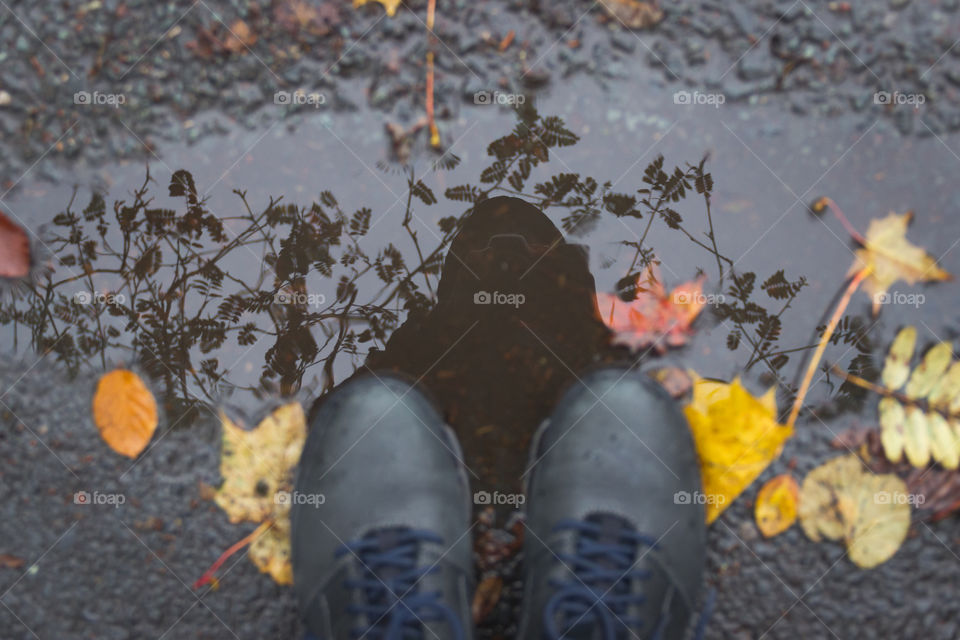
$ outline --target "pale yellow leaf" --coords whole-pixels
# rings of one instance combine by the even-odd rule
[[[906,415],[903,407],[896,399],[889,397],[885,397],[880,400],[878,407],[881,430],[881,440],[886,458],[893,463],[899,462],[902,458],[905,440],[906,426]]]
[[[950,403],[955,399],[960,400],[960,360],[953,363],[944,375],[940,377],[927,397],[931,408],[949,411]]]
[[[927,420],[930,436],[930,449],[933,459],[947,469],[957,469],[960,462],[960,442],[945,419],[939,414],[935,412],[927,413]]]
[[[929,462],[930,454],[930,438],[926,414],[917,407],[913,406],[906,407],[904,452],[910,464],[916,467],[923,467]]]
[[[887,217],[871,220],[865,239],[865,245],[856,251],[856,256],[848,274],[852,275],[866,268],[870,269],[863,285],[865,291],[873,296],[873,314],[878,312],[884,296],[895,281],[903,280],[910,284],[921,282],[950,279],[950,274],[938,266],[936,262],[924,249],[913,244],[906,239],[907,227],[912,217],[912,213],[898,214],[891,212]]]
[[[908,326],[900,330],[891,345],[885,360],[882,375],[882,381],[885,387],[892,390],[897,390],[906,382],[910,372],[910,363],[913,357],[917,334],[916,327]]]
[[[904,392],[907,397],[914,399],[926,397],[932,390],[949,366],[952,358],[952,344],[948,342],[941,342],[930,349],[925,355],[921,363],[916,367],[911,375]]]

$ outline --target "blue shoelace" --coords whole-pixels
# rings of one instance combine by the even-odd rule
[[[631,587],[632,581],[650,579],[650,571],[633,567],[640,544],[655,550],[656,542],[653,538],[635,531],[622,519],[612,516],[591,516],[584,520],[568,520],[560,522],[554,529],[558,531],[567,530],[578,533],[575,553],[558,556],[575,575],[571,579],[550,582],[556,590],[544,609],[544,629],[549,640],[559,640],[570,635],[578,637],[581,632],[600,630],[603,640],[640,636],[645,621],[626,613],[631,605],[642,605],[647,599]],[[712,603],[712,594],[700,616],[695,634],[697,640],[701,639]],[[668,621],[661,619],[649,633],[654,640],[660,637]]]
[[[422,543],[442,544],[442,539],[432,532],[405,528],[395,528],[376,532],[344,545],[336,552],[338,557],[348,554],[355,555],[361,572],[360,577],[345,580],[344,585],[346,589],[359,589],[362,593],[362,604],[353,604],[348,607],[348,613],[365,616],[367,624],[351,631],[352,637],[373,640],[418,640],[423,638],[423,623],[446,622],[450,630],[450,639],[460,640],[464,638],[462,623],[456,613],[442,601],[440,591],[420,592],[417,582],[423,577],[439,570],[437,566],[416,567],[418,551]]]

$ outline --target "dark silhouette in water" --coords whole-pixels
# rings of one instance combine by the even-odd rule
[[[478,476],[472,479],[474,489],[519,494],[531,436],[542,420],[549,414],[562,389],[593,363],[623,358],[623,352],[609,348],[609,333],[597,311],[594,279],[589,270],[586,247],[567,243],[548,217],[531,204],[514,197],[496,197],[480,202],[466,218],[445,259],[436,304],[427,314],[412,315],[391,336],[384,350],[371,352],[366,363],[368,369],[400,371],[414,377],[432,393],[462,443],[467,466]]]

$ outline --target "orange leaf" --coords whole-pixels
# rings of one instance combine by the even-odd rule
[[[30,267],[30,250],[28,237],[24,230],[10,220],[4,213],[0,211],[0,277],[9,278],[22,278],[28,275]]]
[[[129,457],[134,458],[142,452],[149,442],[156,428],[158,421],[157,405],[152,394],[143,382],[134,372],[123,369],[117,369],[106,374],[100,379],[93,400],[93,415],[94,421],[106,443],[116,452]]]
[[[635,351],[651,346],[659,353],[665,352],[668,347],[681,347],[692,333],[691,325],[702,309],[705,299],[702,293],[703,276],[676,286],[669,294],[665,290],[656,268],[652,263],[636,278],[637,296],[632,302],[625,302],[616,295],[597,293],[598,306],[602,319],[614,333],[613,344],[623,344]]]
[[[758,493],[755,505],[755,518],[758,528],[765,537],[772,537],[788,529],[796,520],[798,512],[798,506],[799,486],[795,479],[788,474],[782,474],[773,478],[764,485]]]

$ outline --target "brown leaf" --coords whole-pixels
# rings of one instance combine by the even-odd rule
[[[651,27],[660,22],[664,16],[663,11],[654,3],[637,0],[601,0],[601,3],[609,14],[624,26],[631,29],[643,29]]]
[[[23,559],[10,554],[0,554],[0,567],[4,567],[14,569],[19,569],[26,563]]]
[[[31,259],[29,241],[27,234],[22,228],[10,220],[4,213],[0,210],[0,277],[7,278],[24,278],[29,274]]]
[[[258,38],[245,21],[238,19],[230,26],[228,31],[223,40],[223,48],[232,53],[242,53],[255,44]]]

